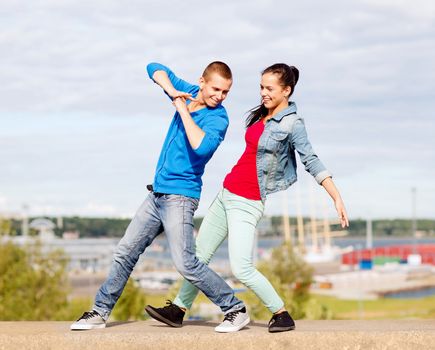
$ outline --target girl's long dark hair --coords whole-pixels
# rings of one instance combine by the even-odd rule
[[[272,65],[264,70],[261,74],[270,73],[276,74],[279,76],[279,80],[282,86],[286,87],[287,86],[291,86],[291,92],[289,97],[293,94],[294,90],[299,78],[299,71],[296,67],[292,66],[282,63],[278,63]],[[256,107],[255,107],[249,111],[249,114],[246,120],[246,127],[248,127],[267,115],[268,111],[266,107],[262,104]]]

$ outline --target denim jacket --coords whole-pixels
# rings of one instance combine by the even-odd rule
[[[303,119],[296,114],[296,104],[291,101],[288,107],[267,121],[263,132],[259,140],[256,158],[257,172],[261,198],[264,202],[268,194],[287,189],[291,185],[297,181],[295,150],[297,151],[306,171],[310,173],[319,184],[328,177],[332,177],[331,173],[325,168],[314,151],[308,139]]]

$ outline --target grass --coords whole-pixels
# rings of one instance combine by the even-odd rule
[[[341,319],[345,320],[356,319],[428,319],[435,318],[435,296],[415,299],[389,299],[367,300],[360,301],[358,300],[343,300],[332,297],[319,295],[311,295],[311,304],[316,304],[325,306],[330,312],[332,319]],[[148,304],[159,306],[163,306],[168,295],[147,294],[146,298]],[[201,292],[193,305],[200,303],[211,303]],[[245,293],[240,293],[237,295],[240,299],[244,300]]]
[[[358,300],[343,300],[332,297],[319,295],[311,295],[311,304],[316,304],[325,306],[330,312],[332,319],[342,320],[361,319],[431,319],[435,319],[435,296],[415,299],[389,299],[367,300],[360,301]],[[148,294],[146,297],[147,303],[156,306],[164,306],[167,295]],[[211,303],[201,292],[193,305],[200,303]],[[237,296],[244,301],[244,293],[239,293]]]
[[[360,301],[358,300],[343,300],[332,297],[319,295],[312,295],[312,299],[316,302],[327,307],[332,313],[332,319],[422,319],[435,318],[435,296],[415,299],[389,299],[367,300]]]
[[[329,314],[332,319],[342,320],[363,319],[369,320],[380,319],[435,319],[435,296],[415,299],[389,299],[367,300],[343,300],[328,296],[318,295],[311,295],[311,299],[309,305],[320,305],[325,307],[329,310]],[[70,320],[78,317],[92,305],[93,298],[79,298],[71,300],[67,310],[65,310],[55,319],[62,320]],[[154,306],[164,306],[169,294],[146,294],[146,304],[150,304]],[[212,303],[201,292],[195,301],[194,306],[200,303]],[[245,293],[238,293],[238,297],[248,303],[251,298]]]

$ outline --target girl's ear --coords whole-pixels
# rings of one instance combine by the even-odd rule
[[[292,91],[292,90],[290,86],[286,86],[288,87],[285,87],[284,92],[285,96],[288,98],[290,95]]]

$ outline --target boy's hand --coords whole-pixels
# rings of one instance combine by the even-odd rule
[[[187,106],[186,103],[186,98],[184,97],[179,96],[174,98],[172,103],[175,107],[178,113],[179,111],[180,115],[182,112],[188,112]]]
[[[196,101],[196,99],[192,97],[192,94],[181,91],[175,90],[174,92],[170,94],[174,101],[175,103],[175,99],[180,98],[182,98],[186,100]]]

